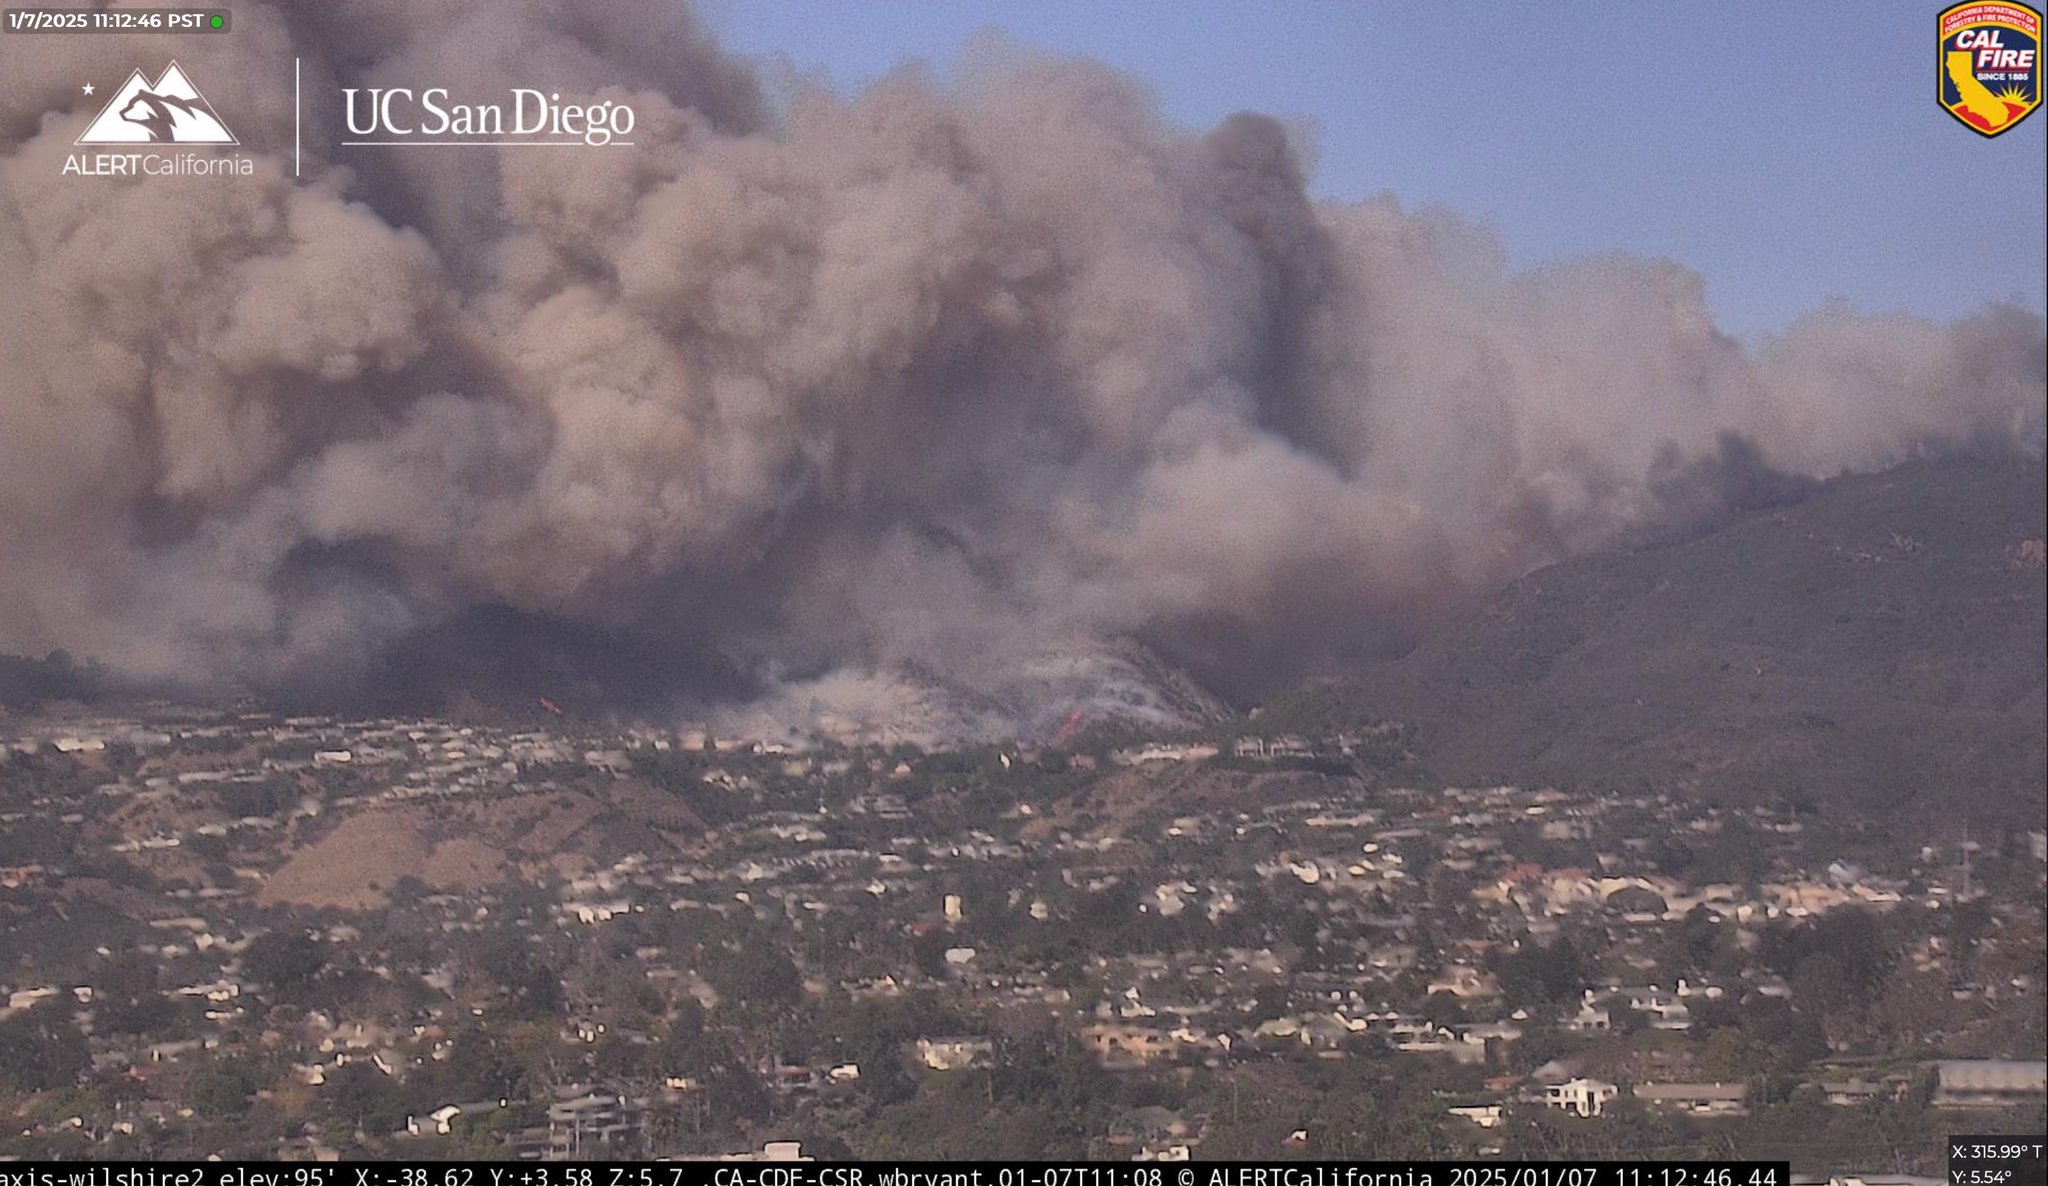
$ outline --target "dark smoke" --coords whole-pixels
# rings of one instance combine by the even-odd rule
[[[1819,490],[1820,482],[1808,476],[1783,472],[1771,467],[1760,448],[1752,441],[1731,429],[1720,433],[1714,454],[1689,457],[1673,446],[1664,450],[1649,474],[1649,488],[1661,503],[1661,512],[1648,518],[1636,534],[1641,538],[1653,538],[1691,529],[1701,529],[1736,515],[1766,510],[1797,503]]]
[[[760,694],[763,715],[888,717],[912,665],[1033,727],[1089,677],[1104,639],[1142,639],[1219,688],[1251,693],[1352,652],[1396,644],[1463,599],[1545,562],[1626,541],[1646,526],[1739,510],[1793,481],[1877,466],[1940,443],[2040,450],[2044,398],[2041,318],[2001,307],[1954,325],[1822,309],[1752,353],[1715,330],[1696,275],[1671,262],[1609,256],[1511,273],[1490,235],[1443,214],[1308,199],[1299,147],[1276,120],[1246,113],[1198,136],[1167,125],[1137,83],[1098,66],[1011,54],[943,84],[906,70],[849,102],[805,88],[778,105],[678,7],[610,1],[367,3],[239,7],[231,38],[0,38],[0,651],[87,655],[135,679],[352,696],[383,687],[627,684],[648,701]],[[442,85],[474,102],[524,85],[636,107],[635,148],[548,151],[342,149],[341,86]],[[78,84],[156,70],[175,53],[259,163],[254,178],[63,178],[59,166],[98,104]],[[291,176],[291,61],[306,59],[308,168]]]

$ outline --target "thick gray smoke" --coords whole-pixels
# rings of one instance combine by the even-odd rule
[[[1196,135],[1165,123],[1139,85],[1100,66],[997,51],[945,83],[905,70],[850,102],[807,90],[777,104],[674,4],[366,2],[238,8],[228,37],[0,37],[0,652],[88,654],[132,676],[218,686],[343,687],[400,643],[485,610],[643,641],[682,675],[691,663],[816,695],[870,698],[906,665],[1013,705],[1017,676],[1108,638],[1139,638],[1225,689],[1249,689],[1421,629],[1448,606],[1548,561],[1622,540],[1664,515],[1672,478],[1729,453],[1764,471],[1818,478],[1947,444],[1999,441],[2038,450],[2043,430],[2043,323],[2033,313],[1997,308],[1955,325],[1821,309],[1753,353],[1715,330],[1697,275],[1671,262],[1612,256],[1513,273],[1490,235],[1443,213],[1308,199],[1299,148],[1275,119],[1246,113]],[[516,85],[635,107],[634,148],[548,150],[343,148],[341,88],[402,85],[497,97]],[[108,87],[177,56],[259,163],[254,177],[73,177],[59,168]],[[305,60],[305,169],[292,176],[292,57]]]

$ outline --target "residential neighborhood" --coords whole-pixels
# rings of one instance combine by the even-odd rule
[[[0,1149],[17,1156],[432,1157],[796,1156],[1383,1157],[1685,1154],[1785,1158],[1803,1172],[1929,1167],[1945,1132],[2039,1131],[2043,1112],[2043,865],[2039,833],[1890,836],[1789,803],[1709,804],[1648,790],[1418,784],[1399,756],[1399,727],[1365,735],[1173,735],[931,752],[865,742],[713,737],[705,730],[198,713],[168,709],[129,718],[73,716],[0,744],[0,1105],[12,1119]]]

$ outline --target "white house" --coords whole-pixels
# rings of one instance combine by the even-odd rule
[[[964,1069],[986,1062],[994,1053],[991,1039],[978,1037],[943,1037],[939,1038],[919,1038],[917,1045],[920,1061],[930,1069],[938,1071]]]
[[[1545,1104],[1583,1117],[1594,1117],[1602,1115],[1606,1104],[1619,1096],[1618,1085],[1590,1078],[1581,1077],[1545,1087]]]

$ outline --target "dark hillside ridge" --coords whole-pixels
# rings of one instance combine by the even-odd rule
[[[98,668],[89,664],[81,665],[62,651],[40,658],[0,654],[0,708],[34,709],[50,702],[92,702],[106,695],[108,681]]]
[[[2043,733],[2048,733],[2048,592],[2041,556],[2048,482],[2040,462],[1949,459],[1834,480],[1795,504],[1756,512],[1681,540],[1548,566],[1509,586],[1465,621],[1362,675],[1305,689],[1270,706],[1273,718],[1321,726],[1398,718],[1417,727],[1421,758],[1434,774],[1456,782],[1511,781],[1675,790],[1735,802],[1788,802],[2039,828],[2048,805]]]

